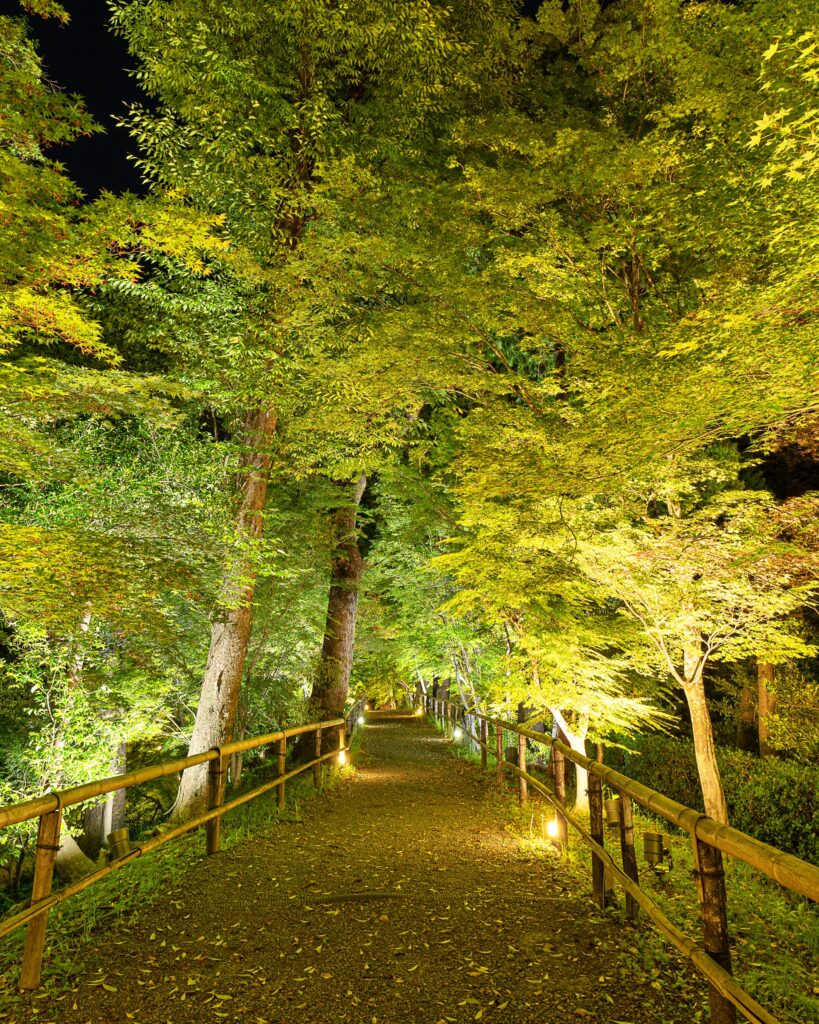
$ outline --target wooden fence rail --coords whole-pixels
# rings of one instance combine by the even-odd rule
[[[707,979],[712,1024],[735,1024],[737,1008],[752,1024],[780,1024],[733,979],[727,922],[727,904],[722,853],[738,858],[792,891],[819,902],[819,868],[727,826],[581,754],[548,735],[483,714],[446,699],[415,693],[412,698],[444,727],[457,725],[481,748],[484,767],[487,754],[496,758],[498,780],[502,783],[504,765],[519,778],[519,800],[526,801],[528,785],[547,799],[555,808],[558,825],[555,840],[559,846],[567,841],[569,824],[592,851],[592,879],[594,900],[605,907],[605,868],[625,889],[627,914],[635,920],[639,906],[658,929]],[[700,946],[670,921],[640,884],[633,832],[632,806],[634,802],[691,835],[704,942]],[[589,772],[590,823],[588,827],[565,807],[565,763],[566,759]],[[620,864],[605,850],[601,785],[606,784],[620,796]],[[554,787],[528,773],[525,759],[527,739],[552,748]],[[516,761],[504,758],[503,731],[517,734]],[[480,737],[467,729],[467,715],[480,722]],[[489,739],[489,728],[495,730],[494,744]]]
[[[363,702],[358,701],[347,717],[311,723],[252,738],[227,743],[198,754],[52,793],[18,804],[0,808],[0,828],[39,818],[32,896],[25,908],[0,922],[0,938],[27,924],[20,981],[20,989],[29,990],[39,987],[48,915],[51,909],[140,857],[202,825],[207,829],[207,854],[212,855],[219,851],[221,820],[224,814],[274,789],[278,790],[278,807],[284,806],[285,782],[312,768],[315,786],[321,785],[321,764],[330,760],[342,761],[348,748],[348,738],[355,729]],[[69,807],[97,797],[175,774],[191,767],[208,764],[208,810],[131,848],[128,853],[52,893],[52,881],[64,810]],[[274,779],[225,802],[225,777],[229,758],[233,754],[263,747],[275,747],[278,773]],[[286,743],[289,738],[315,732],[315,758],[286,772]],[[321,752],[321,735],[329,735],[337,731],[337,741],[329,751]]]

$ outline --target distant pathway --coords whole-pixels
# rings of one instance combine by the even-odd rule
[[[445,741],[420,721],[382,721],[367,727],[355,774],[304,805],[302,822],[284,822],[224,853],[192,865],[171,906],[156,904],[133,926],[98,934],[79,990],[59,1000],[29,997],[18,1009],[22,1020],[74,1024],[184,1024],[225,1021],[247,1024],[395,1024],[484,1021],[517,1024],[575,1021],[639,1024],[687,1024],[696,1018],[692,1004],[680,1005],[678,994],[633,981],[628,947],[634,939],[607,920],[591,919],[589,894],[568,889],[559,860],[526,857],[504,827],[507,819],[492,776],[451,756]]]

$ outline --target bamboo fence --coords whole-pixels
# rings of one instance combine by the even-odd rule
[[[625,890],[627,914],[635,921],[640,907],[659,932],[707,978],[712,1024],[735,1024],[737,1009],[752,1024],[780,1024],[777,1020],[733,979],[727,920],[727,898],[722,857],[723,853],[747,863],[791,891],[819,902],[819,868],[706,816],[578,752],[551,736],[482,714],[441,697],[416,693],[413,700],[445,727],[458,727],[480,747],[482,767],[487,767],[487,755],[495,757],[498,781],[502,783],[505,766],[518,777],[518,799],[525,803],[529,786],[554,806],[558,825],[555,841],[559,847],[567,844],[569,824],[592,851],[592,883],[594,900],[602,909],[606,904],[606,868]],[[701,946],[671,922],[640,884],[634,840],[632,808],[635,803],[691,835],[703,938]],[[587,769],[590,819],[589,828],[566,808],[565,760]],[[619,797],[620,864],[604,847],[602,784],[609,786]],[[551,747],[554,785],[549,785],[526,770],[527,740]],[[505,759],[503,742],[504,731],[516,734],[516,762]],[[469,730],[467,715],[479,723],[479,736]],[[489,730],[494,730],[494,745],[489,739]]]
[[[21,803],[0,808],[0,829],[39,817],[32,896],[25,907],[0,921],[0,939],[25,924],[26,932],[19,986],[24,991],[39,987],[49,910],[139,858],[203,825],[207,831],[206,847],[209,856],[218,852],[220,845],[221,819],[224,814],[276,789],[279,808],[284,805],[286,782],[312,768],[314,785],[320,786],[322,765],[329,760],[341,760],[364,703],[358,701],[347,717],[306,724],[257,737],[230,742],[197,754],[44,795]],[[118,791],[180,773],[188,768],[208,764],[208,810],[186,821],[132,846],[129,852],[52,893],[54,865],[59,846],[63,815],[66,808]],[[225,802],[225,776],[231,755],[263,747],[275,748],[278,774],[275,778]],[[315,757],[286,772],[286,746],[288,738],[315,732]],[[322,737],[337,731],[337,744],[322,754]]]

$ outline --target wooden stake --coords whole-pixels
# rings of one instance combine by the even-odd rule
[[[286,768],[286,738],[281,738],[277,744],[278,774],[281,776],[285,774]],[[280,810],[285,807],[285,783],[281,782],[277,789],[277,805]]]
[[[220,756],[208,764],[208,811],[221,807],[224,799],[226,773],[229,755],[222,755],[220,750]],[[218,852],[220,847],[221,821],[221,815],[206,823],[206,850],[208,855],[212,855]]]
[[[58,809],[40,817],[35,856],[32,902],[50,895],[52,883],[54,864],[59,847],[62,812],[59,806]],[[19,986],[24,991],[36,989],[40,983],[43,953],[49,911],[46,909],[31,920],[27,927]]]
[[[697,837],[695,827],[692,843],[694,866],[701,912],[704,946],[709,955],[730,975],[732,970],[727,921],[727,899],[722,858],[721,852]],[[712,1024],[736,1024],[737,1017],[734,1005],[720,993],[718,989],[709,983],[709,1005]]]
[[[555,794],[561,806],[565,808],[566,804],[565,771],[565,757],[562,751],[552,748],[552,759]],[[560,849],[564,851],[568,848],[568,824],[566,818],[558,812],[556,816],[558,827],[557,843]]]
[[[527,742],[525,736],[518,735],[518,766],[522,771],[526,771],[526,750]],[[526,803],[528,790],[526,779],[518,775],[518,797],[521,804]]]
[[[500,785],[503,785],[504,778],[503,773],[503,728],[496,724],[495,729],[496,754],[497,770],[497,780]]]
[[[620,793],[620,839],[623,870],[630,879],[639,885],[639,872],[634,843],[633,816],[631,798],[626,794]],[[626,891],[626,908],[628,919],[635,923],[639,917],[638,906],[632,895]]]
[[[599,778],[590,773],[588,779],[588,790],[590,817],[590,833],[595,842],[602,846],[604,845],[603,803],[602,794],[602,784]],[[594,900],[601,909],[605,908],[606,901],[605,890],[605,867],[604,862],[592,853],[592,874],[593,896]]]
[[[313,781],[315,787],[320,788],[322,781],[322,763],[317,763],[313,769]],[[321,756],[322,737],[322,731],[321,726],[316,727],[315,744],[315,757],[318,758]]]
[[[487,752],[486,747],[488,739],[488,732],[486,720],[482,718],[480,721],[480,738],[482,743],[481,752],[481,766],[485,771],[487,767]]]

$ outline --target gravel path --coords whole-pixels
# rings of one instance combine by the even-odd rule
[[[97,936],[97,948],[84,955],[88,968],[80,987],[59,999],[31,996],[16,1008],[21,1020],[73,1024],[184,1024],[191,1022],[396,1024],[481,1021],[523,1024],[579,1020],[604,1024],[687,1024],[696,1019],[694,1007],[650,978],[637,985],[630,961],[633,936],[592,913],[589,895],[563,874],[559,859],[528,856],[507,829],[508,801],[499,795],[491,774],[452,756],[444,739],[417,720],[375,722],[367,727],[354,774],[305,803],[301,822],[282,822],[266,833],[192,866],[182,887],[131,926]]]

